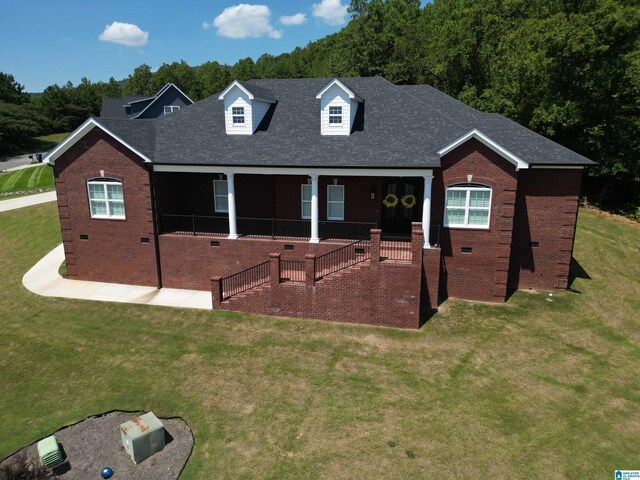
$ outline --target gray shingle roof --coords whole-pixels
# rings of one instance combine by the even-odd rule
[[[224,122],[224,104],[215,95],[172,114],[150,121],[132,121],[100,118],[96,120],[146,155],[155,163],[174,164],[303,167],[406,168],[436,168],[440,166],[438,151],[475,128],[529,163],[546,164],[591,164],[589,160],[501,116],[483,114],[428,86],[397,86],[379,77],[339,79],[364,99],[356,117],[354,129],[350,136],[321,136],[320,131],[320,101],[314,97],[332,78],[308,79],[251,80],[242,84],[257,97],[263,98],[269,93],[276,101],[254,135],[226,135]]]
[[[277,100],[273,94],[268,88],[264,88],[250,81],[245,82],[239,82],[242,86],[248,90],[255,98],[264,100],[272,102],[276,102]]]
[[[585,157],[507,118],[495,113],[485,113],[478,111],[434,88],[427,85],[398,86],[425,104],[435,109],[441,114],[470,130],[474,128],[480,131],[502,146],[530,164],[550,165],[559,164],[590,165],[595,163]]]

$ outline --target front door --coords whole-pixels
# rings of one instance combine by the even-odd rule
[[[411,234],[411,222],[420,221],[422,200],[421,187],[420,183],[422,179],[414,178],[401,178],[387,181],[383,183],[382,194],[381,218],[382,236],[389,238],[410,238]]]

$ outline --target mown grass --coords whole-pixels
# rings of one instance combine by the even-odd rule
[[[61,133],[55,133],[47,135],[32,138],[28,145],[19,154],[30,154],[36,152],[46,152],[52,149],[56,146],[65,138],[71,133],[69,132],[65,132]]]
[[[275,318],[228,312],[213,312],[45,298],[29,293],[20,285],[23,272],[61,241],[54,203],[0,214],[0,266],[4,278],[0,309],[0,370],[2,378],[0,393],[0,457],[66,424],[108,409],[152,410],[159,415],[180,415],[191,425],[197,441],[183,478],[323,478],[611,478],[615,468],[636,468],[640,423],[640,241],[640,225],[581,210],[574,257],[589,277],[573,282],[582,295],[561,292],[517,293],[503,306],[450,300],[419,332]]]
[[[48,165],[38,165],[38,166],[21,169],[3,173],[0,174],[0,193],[20,192],[25,191],[41,189],[50,189],[54,188],[53,169]]]

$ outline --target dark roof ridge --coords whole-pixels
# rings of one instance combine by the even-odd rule
[[[468,126],[464,125],[457,121],[442,113],[441,110],[435,108],[428,103],[416,96],[401,88],[401,85],[396,85],[391,82],[384,77],[380,77],[400,91],[424,105],[431,110],[437,113],[444,118],[457,125],[463,128],[468,130]],[[469,106],[461,102],[459,102],[464,105]],[[477,110],[473,109],[477,112]]]

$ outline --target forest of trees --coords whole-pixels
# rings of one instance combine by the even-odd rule
[[[232,79],[355,76],[382,76],[397,84],[427,83],[482,111],[497,112],[598,162],[598,166],[590,168],[586,186],[593,201],[616,206],[629,216],[640,215],[640,10],[636,0],[437,0],[422,7],[420,0],[351,0],[351,21],[340,31],[285,54],[242,59],[230,66],[211,61],[195,67],[181,61],[163,65],[154,73],[148,65],[138,66],[126,80],[92,83],[85,78],[78,85],[50,86],[40,95],[27,95],[10,74],[0,74],[0,154],[19,148],[24,139],[35,134],[72,130],[88,117],[99,113],[102,96],[151,95],[167,82],[173,82],[196,101],[221,91]]]

